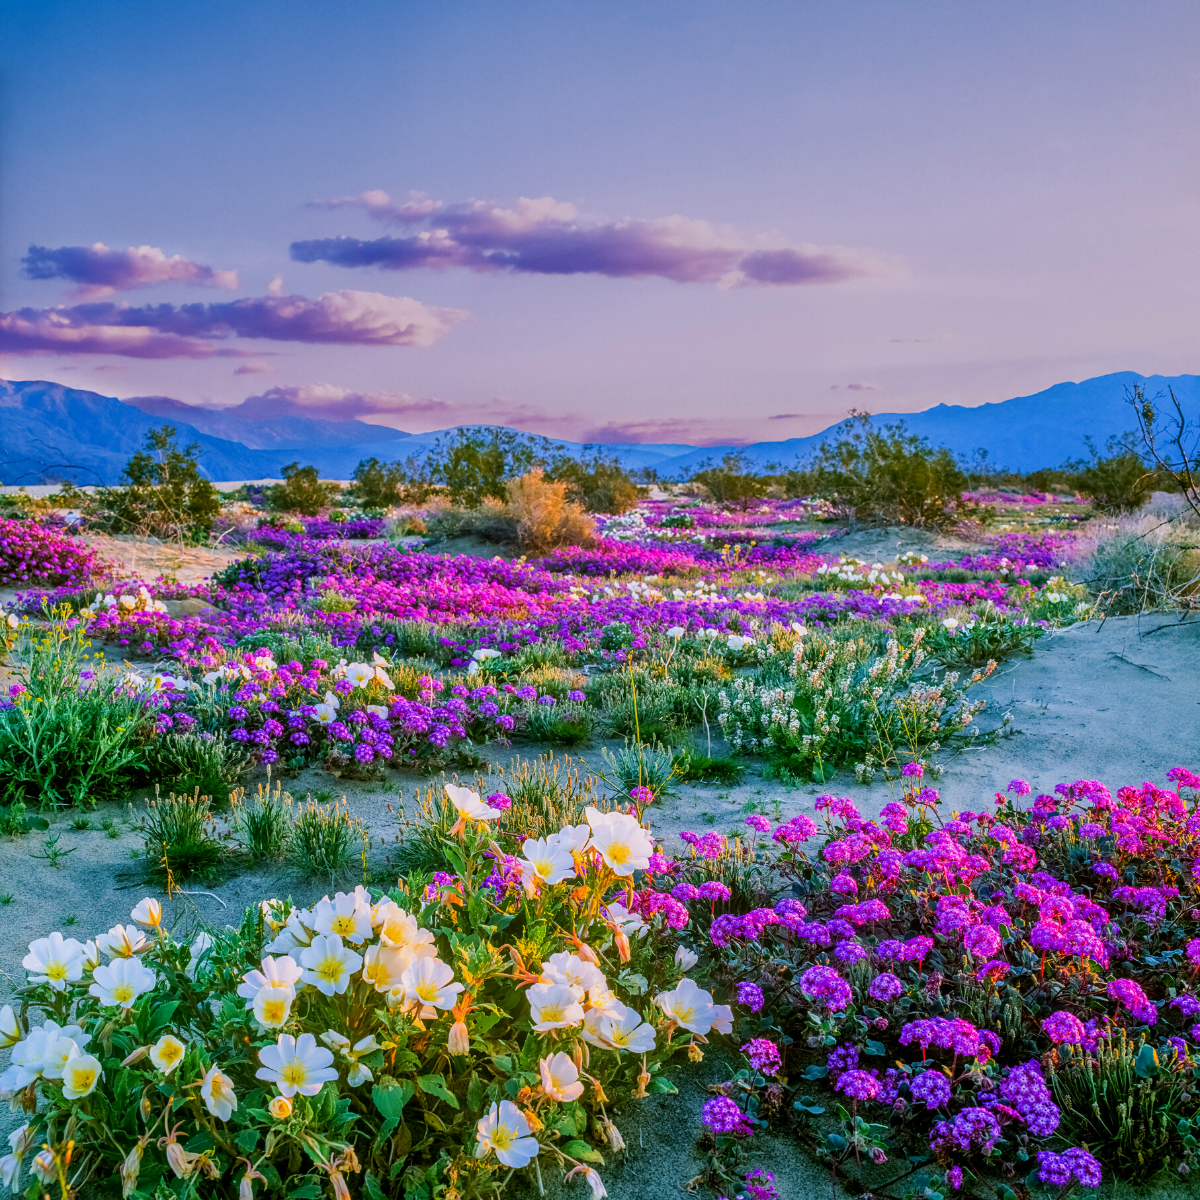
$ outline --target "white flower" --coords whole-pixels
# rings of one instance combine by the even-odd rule
[[[188,964],[185,970],[186,976],[194,981],[196,972],[200,965],[200,958],[214,945],[214,939],[206,932],[202,930],[194,938],[189,948],[190,955]]]
[[[690,978],[683,978],[673,991],[661,993],[654,999],[666,1015],[684,1029],[703,1035],[709,1031],[715,1018],[715,1013],[711,993],[699,988]]]
[[[522,879],[528,894],[533,895],[536,882],[540,880],[546,884],[552,885],[575,877],[573,854],[560,844],[549,839],[526,839],[522,847],[524,857],[521,861]]]
[[[382,944],[366,947],[362,976],[363,980],[372,984],[377,992],[384,993],[401,986],[404,972],[419,958],[431,958],[435,956],[434,948],[430,945],[412,946],[395,946]]]
[[[349,1038],[334,1031],[326,1031],[320,1038],[335,1052],[348,1060],[351,1065],[347,1080],[350,1086],[356,1087],[373,1079],[373,1075],[370,1069],[360,1062],[360,1058],[382,1048],[373,1035],[368,1035],[352,1045]]]
[[[270,987],[285,987],[290,989],[293,995],[297,984],[302,985],[302,969],[290,955],[277,958],[266,956],[261,963],[262,970],[252,970],[243,975],[243,982],[237,987],[237,994],[247,1000],[246,1009],[251,1008],[254,1000],[261,990]]]
[[[740,651],[747,646],[753,644],[754,640],[753,636],[748,636],[730,635],[727,640],[727,645],[729,649],[736,652]]]
[[[169,1034],[163,1034],[150,1049],[149,1056],[156,1068],[165,1076],[169,1076],[181,1062],[186,1052],[186,1047],[180,1040]]]
[[[954,630],[959,627],[960,623],[956,618],[948,617],[941,621],[941,625],[947,630],[952,632]]]
[[[582,854],[591,836],[591,827],[587,824],[564,826],[560,831],[547,837],[546,841],[559,846],[573,855]]]
[[[22,1037],[22,1030],[10,1005],[4,1005],[0,1010],[0,1048],[5,1048],[15,1045]]]
[[[590,1188],[592,1193],[591,1200],[604,1200],[608,1195],[607,1191],[599,1175],[594,1168],[586,1167],[584,1173],[585,1181]]]
[[[76,1055],[65,1064],[63,1075],[63,1098],[72,1100],[81,1099],[89,1095],[96,1087],[103,1074],[101,1064],[98,1059],[91,1055]]]
[[[481,662],[501,657],[501,652],[497,650],[489,648],[478,648],[473,652],[472,657],[476,661]]]
[[[585,994],[591,989],[605,984],[605,975],[595,964],[588,962],[569,952],[564,951],[555,954],[542,963],[542,970],[539,982],[546,984],[555,984],[570,987],[578,1000],[582,1001]]]
[[[314,717],[317,722],[322,725],[329,725],[337,718],[337,710],[327,703],[319,703],[313,706],[314,710]]]
[[[648,932],[648,926],[640,914],[630,912],[624,905],[617,903],[610,903],[605,907],[612,922],[627,938],[633,936],[644,937]]]
[[[15,1196],[20,1190],[17,1182],[22,1158],[34,1144],[33,1129],[27,1121],[8,1136],[11,1152],[0,1159],[0,1185],[9,1186]]]
[[[800,636],[806,635],[807,631],[806,627],[801,622],[793,621],[790,626],[793,632]]]
[[[56,991],[64,990],[67,983],[81,979],[83,972],[83,945],[73,938],[64,939],[61,933],[55,932],[48,937],[37,939],[29,944],[29,952],[23,960],[23,966],[29,974],[29,983],[48,983]]]
[[[599,852],[604,861],[618,876],[630,877],[636,869],[647,869],[654,844],[648,833],[633,816],[617,812],[602,813],[590,806],[584,810],[593,834],[588,847]]]
[[[478,794],[470,789],[447,783],[444,790],[458,813],[459,819],[452,831],[456,832],[465,825],[468,820],[485,821],[498,818],[503,814],[498,810],[494,809],[481,800]]]
[[[388,717],[388,710],[385,706],[377,705],[367,705],[366,710],[370,715],[385,719]]]
[[[311,945],[301,951],[302,978],[304,982],[313,986],[327,996],[345,993],[352,975],[362,964],[362,957],[342,944],[341,938],[335,934],[313,936]]]
[[[162,917],[161,907],[158,901],[147,896],[141,900],[134,909],[131,914],[132,919],[139,924],[153,928],[159,928]]]
[[[118,924],[106,933],[98,936],[96,940],[98,949],[111,957],[130,957],[149,945],[143,934],[134,925],[124,926]]]
[[[313,934],[311,923],[313,915],[307,910],[293,909],[289,914],[283,928],[273,941],[265,947],[267,953],[288,955],[310,944]]]
[[[531,1135],[528,1122],[518,1107],[507,1099],[498,1105],[493,1103],[488,1114],[478,1121],[476,1157],[481,1159],[494,1152],[500,1164],[512,1168],[522,1168],[537,1156],[540,1148],[537,1139]]]
[[[263,1029],[276,1029],[282,1027],[288,1021],[295,993],[290,984],[267,984],[257,994],[252,1002],[252,1010],[255,1019]]]
[[[93,973],[93,982],[89,988],[89,993],[99,999],[102,1006],[118,1006],[129,1009],[139,996],[153,988],[157,981],[157,974],[137,959],[129,958],[115,958],[108,965],[97,967]]]
[[[574,989],[563,984],[538,983],[531,987],[528,992],[534,1030],[542,1032],[552,1029],[569,1028],[581,1023],[584,1018],[584,1012]]]
[[[436,1009],[449,1010],[455,1006],[457,994],[464,990],[462,984],[454,982],[453,968],[435,957],[426,957],[417,960],[402,973],[400,985],[405,1005],[422,1005],[422,1016],[425,1009]]]
[[[317,1095],[325,1082],[337,1079],[337,1071],[331,1065],[335,1058],[331,1051],[316,1044],[313,1034],[305,1033],[297,1039],[288,1035],[280,1035],[276,1045],[263,1047],[259,1052],[259,1058],[263,1066],[256,1071],[256,1077],[276,1085],[283,1096],[290,1098],[298,1093],[309,1096]]]
[[[685,972],[689,971],[698,961],[699,956],[690,949],[682,945],[677,948],[674,958],[675,965]]]
[[[227,1121],[238,1106],[232,1080],[214,1065],[205,1074],[200,1094],[209,1112],[222,1121]]]
[[[550,1098],[561,1103],[566,1103],[576,1099],[584,1092],[584,1084],[580,1082],[578,1069],[570,1056],[562,1051],[540,1060],[539,1067],[543,1090]]]
[[[713,1006],[712,1030],[725,1035],[731,1034],[733,1029],[733,1016],[731,1006],[727,1004]]]
[[[360,944],[372,934],[372,915],[369,903],[364,903],[357,895],[338,892],[332,901],[326,896],[313,909],[314,930],[323,934],[336,934],[354,944]]]
[[[667,637],[678,639],[684,636],[685,632],[685,628],[678,626],[673,626],[665,631]]]
[[[43,1149],[35,1156],[30,1165],[31,1174],[42,1183],[53,1183],[57,1178],[57,1167],[54,1153],[47,1149]]]
[[[411,948],[415,957],[425,957],[434,955],[434,935],[429,931],[421,928],[413,915],[393,904],[387,911],[380,926],[380,940],[383,945],[398,948]]]
[[[366,686],[375,678],[376,668],[372,665],[364,663],[353,663],[346,667],[344,677],[348,680],[357,688]]]
[[[60,1036],[56,1038],[48,1038],[41,1057],[42,1077],[53,1079],[62,1078],[67,1063],[81,1052],[75,1040],[66,1036]]]

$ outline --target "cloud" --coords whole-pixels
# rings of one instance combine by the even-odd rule
[[[194,286],[238,289],[237,270],[220,270],[185,259],[179,255],[169,257],[159,248],[150,246],[130,247],[123,251],[114,251],[99,241],[90,247],[68,246],[55,249],[31,245],[27,254],[22,260],[25,276],[34,280],[67,279],[80,285],[78,292],[80,298],[94,299],[109,295],[118,290],[130,290],[171,282]]]
[[[784,413],[769,416],[767,419],[772,421],[798,419],[804,418],[805,414],[795,413]]]
[[[0,313],[0,352],[108,353],[141,358],[261,357],[262,352],[220,346],[231,337],[330,345],[385,346],[429,346],[467,315],[460,310],[429,307],[413,299],[345,289],[324,294],[315,300],[296,295],[249,298],[218,304],[162,305],[135,307],[105,302]]]
[[[861,381],[860,383],[851,383],[846,385],[848,390],[857,391],[876,391],[881,390],[878,385]]]
[[[274,368],[270,363],[259,360],[250,360],[238,366],[233,373],[235,376],[261,374],[273,372]]]
[[[390,270],[461,267],[479,272],[506,271],[547,275],[596,274],[614,278],[660,277],[683,283],[706,283],[724,286],[787,286],[893,275],[895,263],[872,251],[838,246],[752,244],[730,229],[678,215],[653,220],[583,221],[574,205],[549,198],[521,198],[513,208],[500,208],[481,201],[444,205],[418,193],[406,203],[397,205],[381,190],[323,202],[322,207],[355,207],[386,223],[429,226],[413,233],[367,240],[347,236],[292,242],[291,258],[306,263],[321,261],[348,267],[377,267]]]
[[[748,444],[748,439],[701,433],[706,421],[669,419],[622,422],[612,422],[585,430],[578,440],[586,442],[626,443],[672,443],[703,447],[708,446],[736,446]]]

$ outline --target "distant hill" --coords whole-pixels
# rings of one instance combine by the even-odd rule
[[[270,412],[263,396],[225,410],[204,409],[166,397],[139,397],[124,401],[43,381],[0,382],[0,484],[32,484],[70,479],[78,483],[118,483],[125,462],[143,444],[147,430],[168,421],[177,428],[181,442],[199,442],[201,470],[214,481],[278,477],[283,466],[292,461],[315,465],[325,478],[346,479],[363,458],[400,459],[421,455],[439,437],[455,429],[412,434],[355,420],[333,421]],[[1192,421],[1200,417],[1200,376],[1148,377],[1126,371],[1077,383],[1061,383],[1035,395],[972,407],[940,405],[919,413],[874,415],[880,425],[903,419],[909,429],[967,460],[982,447],[994,466],[1027,471],[1086,456],[1088,434],[1101,448],[1110,437],[1136,428],[1125,392],[1140,381],[1151,397],[1172,387]],[[693,447],[679,444],[601,443],[585,448],[615,455],[627,468],[654,467],[663,478],[684,478],[707,461],[718,462],[727,453],[740,453],[759,469],[773,463],[788,467],[804,461],[829,434],[829,430],[811,436],[742,446]],[[568,450],[583,454],[584,445],[567,441]]]

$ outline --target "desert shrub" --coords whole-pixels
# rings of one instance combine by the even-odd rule
[[[669,677],[653,674],[641,664],[633,669],[589,676],[585,694],[597,711],[599,724],[606,736],[630,737],[647,741],[677,741],[699,721],[705,696],[714,696],[718,689],[700,679],[688,679],[688,667],[681,667]]]
[[[1091,439],[1086,439],[1092,457],[1068,464],[1074,484],[1080,493],[1089,498],[1100,512],[1113,514],[1133,511],[1141,506],[1157,485],[1154,473],[1148,469],[1134,444],[1135,435],[1127,434],[1121,437],[1110,438],[1107,444],[1108,456],[1102,457]]]
[[[47,629],[23,621],[13,636],[13,666],[18,682],[0,702],[0,806],[22,803],[40,808],[95,804],[108,799],[123,799],[147,766],[147,747],[156,735],[151,711],[137,685],[104,669],[99,658],[93,659],[83,625],[59,612]]]
[[[922,643],[926,630],[917,628],[907,646],[894,637],[880,655],[867,640],[842,641],[812,634],[795,647],[787,674],[776,683],[766,671],[760,681],[740,677],[720,693],[718,721],[735,752],[761,752],[792,775],[822,780],[843,764],[853,765],[860,780],[871,778],[877,768],[897,771],[905,761],[919,761],[967,735],[968,726],[984,704],[968,702],[965,691],[990,673],[994,663],[975,673],[960,688],[956,672],[947,673],[937,682],[913,678],[927,656]]]
[[[229,801],[231,788],[249,764],[249,756],[243,746],[228,739],[224,732],[210,733],[189,731],[161,733],[147,748],[147,771],[152,778],[184,794],[198,790],[220,805]]]
[[[533,741],[541,741],[560,746],[578,746],[591,740],[594,729],[594,712],[587,703],[569,702],[558,702],[552,706],[540,704],[532,706],[520,729],[521,735]]]
[[[1176,515],[1179,506],[1171,505],[1117,519],[1102,530],[1090,552],[1082,558],[1078,569],[1102,609],[1114,613],[1133,613],[1189,606],[1200,591],[1200,524],[1189,516]]]
[[[437,439],[428,452],[427,461],[431,481],[443,487],[454,506],[479,507],[487,497],[500,502],[506,500],[506,482],[524,474],[537,465],[546,465],[564,448],[544,438],[496,427],[479,427],[468,429],[459,427],[452,435]]]
[[[752,473],[749,462],[743,454],[735,453],[725,456],[718,467],[707,465],[692,474],[691,482],[702,486],[713,500],[720,504],[737,504],[745,511],[754,500],[767,495],[770,484],[766,477]]]
[[[19,1014],[4,1008],[4,1041],[13,1048],[12,1079],[51,1031],[75,1042],[59,1048],[68,1064],[62,1076],[32,1070],[15,1085],[28,1107],[13,1171],[28,1172],[33,1148],[47,1146],[44,1162],[74,1193],[95,1181],[110,1190],[119,1178],[131,1195],[238,1192],[270,1197],[362,1194],[367,1197],[496,1196],[532,1189],[551,1172],[593,1170],[596,1194],[612,1147],[622,1144],[607,1108],[676,1089],[666,1075],[672,1058],[703,1054],[697,1041],[732,1027],[732,1010],[695,985],[676,961],[681,935],[659,912],[637,917],[618,905],[629,879],[616,847],[621,837],[643,857],[652,843],[634,819],[621,814],[601,852],[583,857],[570,878],[526,889],[490,856],[495,831],[474,819],[446,842],[455,876],[413,877],[386,893],[365,888],[324,898],[309,910],[271,899],[249,909],[239,926],[176,941],[158,904],[146,898],[131,911],[148,935],[129,927],[96,938],[111,959],[102,963],[75,940],[37,939],[26,963],[67,962],[51,977],[32,969]],[[542,972],[563,971],[590,981],[589,1018],[569,985],[533,983]],[[501,834],[501,851],[515,861],[523,843]],[[40,1013],[60,1024],[31,1027],[30,1016]]]
[[[196,539],[206,537],[220,513],[220,499],[213,485],[201,475],[198,463],[199,444],[192,444],[181,450],[175,444],[176,430],[169,424],[147,432],[145,447],[130,458],[122,472],[128,485],[114,488],[101,488],[90,494],[69,490],[61,499],[83,512],[89,526],[111,533],[131,533],[169,538]]]
[[[373,457],[360,462],[353,473],[349,495],[364,509],[383,510],[399,504],[421,504],[428,496],[431,488],[427,469],[422,461],[411,456],[404,462],[385,463]]]
[[[361,859],[369,845],[369,836],[361,818],[351,816],[344,796],[341,804],[321,805],[308,800],[293,820],[288,857],[299,870],[311,877],[329,877],[331,881]]]
[[[443,509],[429,516],[427,526],[430,537],[446,541],[461,537],[473,537],[501,546],[517,544],[519,523],[509,512],[503,500],[485,495],[477,506],[470,508],[453,508]]]
[[[267,500],[271,508],[279,512],[294,513],[312,517],[328,506],[341,489],[337,483],[320,482],[318,469],[312,465],[301,467],[297,461],[282,467],[281,472],[283,482],[267,488]]]
[[[907,432],[903,422],[879,428],[873,425],[868,414],[856,412],[838,428],[836,441],[821,444],[812,465],[813,492],[861,524],[941,527],[963,516],[961,496],[968,480],[947,448],[932,448],[927,440]]]
[[[588,544],[595,539],[595,523],[577,502],[567,499],[568,484],[547,479],[541,467],[534,467],[522,476],[509,480],[506,485],[506,514],[517,522],[517,542],[523,548],[534,553],[543,553],[562,546]]]
[[[170,793],[164,800],[156,789],[156,799],[147,802],[146,811],[140,823],[146,860],[151,876],[164,882],[169,889],[174,883],[192,879],[208,880],[216,873],[224,854],[224,847],[215,835],[215,819],[211,812],[211,798],[200,794],[198,788],[192,795]]]
[[[277,780],[272,791],[269,778],[266,788],[260,783],[254,796],[248,798],[243,790],[238,789],[231,796],[234,828],[252,863],[276,861],[283,858],[290,842],[292,831],[292,797]]]
[[[635,507],[639,498],[638,487],[617,460],[598,455],[590,459],[577,459],[561,456],[552,461],[547,470],[548,478],[568,483],[568,496],[590,512],[612,514],[624,513]]]
[[[615,752],[607,747],[602,749],[602,757],[612,785],[627,796],[635,787],[647,787],[657,796],[672,790],[679,756],[673,747],[626,741],[625,745]]]
[[[676,777],[682,782],[704,782],[731,785],[738,783],[743,775],[743,766],[734,759],[726,757],[713,757],[696,753],[686,752],[681,756],[676,769]]]

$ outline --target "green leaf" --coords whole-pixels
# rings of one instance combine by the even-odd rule
[[[886,1052],[885,1044],[869,1039],[865,1043],[865,1053],[869,1056],[883,1056]]]
[[[389,1139],[399,1125],[400,1117],[392,1116],[384,1120],[376,1137],[376,1146],[382,1146]]]
[[[472,1071],[467,1091],[467,1106],[470,1111],[477,1112],[481,1110],[485,1094],[485,1087],[477,1071]]]
[[[291,1200],[320,1200],[323,1194],[322,1189],[320,1184],[315,1182],[308,1182],[288,1193]]]
[[[258,1141],[258,1131],[252,1128],[241,1131],[234,1139],[237,1145],[249,1155],[253,1153]]]
[[[1155,1048],[1149,1044],[1144,1044],[1135,1061],[1134,1069],[1139,1078],[1146,1079],[1157,1076],[1159,1068]]]
[[[154,1032],[166,1026],[170,1021],[181,1001],[176,1000],[156,1005],[152,1011],[148,1025],[149,1032]]]
[[[395,1053],[394,1062],[390,1071],[395,1074],[404,1074],[414,1070],[420,1065],[420,1057],[412,1051],[405,1049],[398,1049]]]
[[[575,1139],[560,1147],[562,1153],[574,1159],[581,1160],[603,1165],[604,1161],[603,1156],[587,1143],[581,1140]]]
[[[398,1120],[401,1116],[405,1106],[415,1093],[415,1088],[411,1082],[403,1081],[399,1086],[385,1089],[377,1086],[372,1089],[372,1098],[378,1111],[385,1117],[394,1117]]]
[[[849,1144],[846,1139],[837,1134],[829,1133],[827,1136],[827,1140],[831,1148],[839,1152],[846,1150]]]
[[[647,1093],[664,1094],[678,1094],[678,1088],[671,1082],[659,1076],[653,1077],[647,1086]]]
[[[364,1195],[371,1200],[386,1200],[386,1197],[373,1171],[369,1171],[364,1175],[363,1188]]]
[[[417,1082],[422,1091],[443,1100],[455,1109],[460,1109],[460,1104],[457,1098],[448,1090],[444,1078],[441,1074],[431,1074],[418,1077]]]

